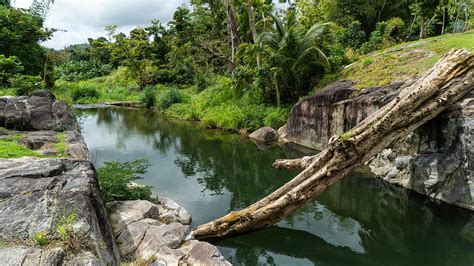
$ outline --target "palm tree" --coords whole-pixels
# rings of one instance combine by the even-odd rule
[[[274,75],[274,86],[276,90],[277,105],[280,105],[280,99],[283,98],[288,102],[296,100],[301,96],[306,95],[311,88],[323,73],[325,71],[330,71],[330,66],[327,57],[317,45],[317,41],[324,32],[328,23],[319,23],[315,24],[307,31],[302,31],[297,27],[296,14],[295,10],[290,10],[284,22],[277,16],[270,14],[274,22],[274,30],[270,32],[265,32],[259,35],[259,42],[271,47],[275,54],[270,58],[270,62]]]

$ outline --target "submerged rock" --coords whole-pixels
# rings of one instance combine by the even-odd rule
[[[182,207],[170,199],[160,197],[157,204],[141,200],[117,202],[112,202],[106,205],[110,211],[109,216],[113,230],[121,256],[129,260],[156,258],[155,262],[159,265],[231,265],[225,260],[216,247],[208,243],[195,240],[186,241],[185,239],[188,233],[191,220],[189,213]]]
[[[396,184],[434,198],[469,209],[474,210],[474,142],[474,91],[455,105],[428,123],[424,125],[403,140],[396,143],[376,156],[370,163],[371,170],[378,176],[392,184]],[[378,87],[368,88],[361,91],[352,87],[353,83],[349,81],[338,81],[323,89],[314,96],[298,103],[292,108],[287,125],[279,130],[281,140],[295,143],[318,150],[324,149],[332,136],[342,134],[355,126],[368,116],[395,98],[398,94],[398,89],[404,84],[409,84],[413,81],[397,82],[385,87]]]
[[[264,127],[255,131],[249,135],[250,138],[257,141],[265,143],[272,142],[278,139],[278,133],[273,128],[269,127]]]

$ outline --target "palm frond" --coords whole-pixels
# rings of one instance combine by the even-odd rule
[[[269,13],[269,15],[273,20],[275,22],[275,26],[278,33],[282,38],[285,34],[285,30],[286,31],[283,23],[280,18],[279,18],[273,14]]]
[[[259,43],[263,43],[268,45],[274,49],[278,49],[279,43],[278,37],[275,33],[269,32],[264,32],[260,34],[259,34],[257,38],[257,42]]]
[[[303,38],[302,43],[302,45],[306,48],[308,48],[314,45],[314,43],[317,39],[321,37],[327,27],[331,23],[316,23],[308,30]]]
[[[315,47],[310,47],[303,52],[297,60],[292,67],[292,70],[295,71],[301,67],[302,65],[313,64],[321,65],[325,70],[326,72],[330,72],[330,65],[329,61],[327,57],[319,48]]]

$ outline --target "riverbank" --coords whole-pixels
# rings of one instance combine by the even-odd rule
[[[0,265],[118,265],[124,262],[133,262],[137,261],[150,264],[156,261],[170,265],[189,264],[229,265],[216,248],[206,242],[185,240],[191,218],[187,211],[170,199],[153,196],[154,203],[146,201],[111,202],[105,205],[102,185],[99,186],[97,173],[90,159],[88,150],[71,109],[63,102],[57,101],[51,93],[39,90],[28,97],[0,97],[0,105],[4,111],[0,116],[0,120],[5,127],[0,132]]]
[[[144,105],[178,119],[198,121],[204,126],[212,128],[220,128],[235,131],[251,132],[261,127],[267,126],[277,129],[286,123],[292,105],[279,107],[269,104],[259,104],[249,93],[238,96],[231,78],[224,76],[207,76],[205,82],[194,85],[156,85],[141,92],[136,82],[128,77],[126,68],[120,68],[107,76],[76,82],[57,81],[53,91],[59,98],[71,104],[76,103],[91,104],[107,102],[142,102]],[[317,87],[308,95],[313,95],[326,85],[337,80],[349,80],[355,83],[354,87],[358,89],[377,86],[384,86],[396,81],[402,81],[413,77],[431,68],[438,59],[453,48],[471,48],[474,41],[474,31],[460,34],[445,35],[397,45],[388,49],[377,51],[361,57],[338,73],[325,75]]]

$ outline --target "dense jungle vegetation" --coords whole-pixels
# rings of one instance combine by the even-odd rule
[[[190,5],[177,8],[170,22],[164,24],[155,19],[146,27],[138,27],[127,33],[117,32],[117,25],[105,25],[106,36],[95,39],[89,38],[88,43],[72,45],[61,50],[45,48],[40,43],[51,38],[56,30],[44,28],[43,23],[52,2],[35,0],[29,9],[14,8],[8,0],[0,0],[0,85],[2,95],[25,95],[36,89],[51,89],[58,97],[73,103],[91,103],[109,101],[141,101],[147,108],[154,108],[174,117],[202,122],[206,126],[236,130],[243,129],[252,130],[264,125],[278,127],[284,124],[291,105],[329,82],[342,78],[353,79],[363,86],[386,85],[393,78],[414,75],[432,65],[445,52],[452,48],[473,45],[474,35],[470,31],[474,24],[472,17],[474,2],[470,0],[376,0],[303,0],[287,3],[284,9],[275,8],[273,1],[255,0],[191,0]],[[409,56],[401,57],[373,52],[405,42],[427,39],[427,49],[437,54],[423,60]],[[370,74],[360,72],[370,69]]]

